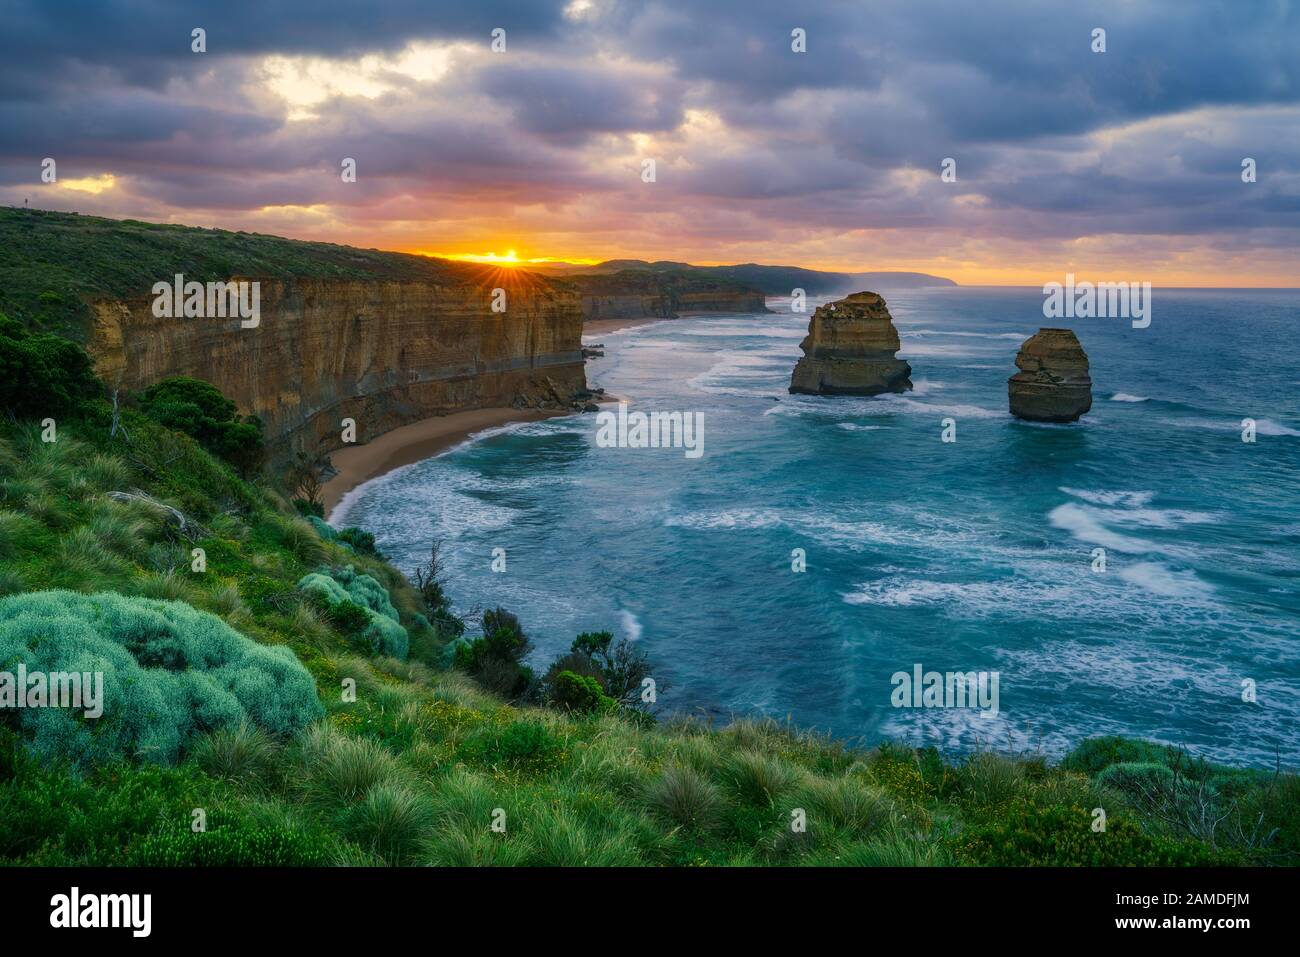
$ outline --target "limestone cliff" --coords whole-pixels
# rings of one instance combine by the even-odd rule
[[[273,453],[324,438],[335,448],[344,417],[357,421],[357,442],[365,442],[394,427],[426,417],[467,409],[502,405],[563,406],[586,387],[581,344],[582,318],[577,294],[531,277],[506,276],[494,280],[507,290],[505,313],[491,312],[492,288],[476,282],[402,281],[306,278],[261,279],[261,319],[257,328],[242,329],[238,319],[158,319],[151,312],[151,296],[91,301],[93,316],[88,342],[99,375],[112,387],[138,389],[166,376],[185,375],[210,381],[236,402],[241,412],[262,416]]]
[[[791,393],[841,395],[868,395],[908,391],[912,388],[909,363],[895,357],[901,344],[884,299],[873,292],[858,292],[838,301],[818,306],[810,321],[808,334],[800,344],[805,355],[796,364],[789,389]]]
[[[1092,402],[1088,358],[1074,332],[1063,328],[1043,328],[1022,344],[1015,362],[1020,371],[1008,380],[1009,407],[1012,414],[1024,420],[1062,423],[1075,421],[1090,410]]]

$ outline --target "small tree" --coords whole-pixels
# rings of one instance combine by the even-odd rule
[[[649,676],[650,668],[648,658],[640,649],[627,639],[615,641],[611,632],[601,631],[580,634],[573,643],[571,652],[587,656],[599,670],[606,693],[611,697],[627,706],[638,706],[643,680]]]
[[[461,636],[465,630],[465,622],[452,611],[451,601],[445,590],[445,581],[440,554],[440,542],[434,541],[430,547],[430,556],[427,562],[415,568],[412,574],[412,582],[423,601],[430,621],[435,624],[441,634],[453,638]]]
[[[513,699],[521,698],[528,693],[534,681],[534,673],[522,662],[532,647],[516,616],[501,608],[483,613],[483,636],[457,645],[455,652],[455,666],[472,676],[488,689]]]
[[[300,508],[311,514],[323,517],[324,511],[321,497],[325,476],[331,469],[329,455],[322,438],[311,449],[300,449],[295,452],[286,475],[286,483],[293,498]]]

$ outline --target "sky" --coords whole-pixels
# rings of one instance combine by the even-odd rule
[[[1050,3],[1043,0],[819,0],[519,0],[267,0],[188,3],[181,0],[0,0],[0,203],[231,229],[428,254],[541,260],[668,259],[705,264],[759,262],[848,271],[918,269],[968,283],[1035,285],[1064,278],[1211,286],[1300,286],[1300,3],[1292,0],[1171,0]],[[45,158],[55,159],[56,182],[41,181]],[[343,159],[355,159],[356,182],[344,182]],[[204,29],[206,52],[193,51],[195,28]]]

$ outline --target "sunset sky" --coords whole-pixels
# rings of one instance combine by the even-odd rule
[[[790,3],[786,0],[566,0],[560,3],[402,0],[375,9],[349,2],[5,2],[0,5],[0,202],[437,254],[593,261],[629,257],[714,264],[753,261],[840,270],[921,270],[968,283],[1041,283],[1064,275],[1173,285],[1300,286],[1300,4],[1279,0],[1059,3],[1023,0]],[[58,183],[40,182],[44,157],[57,161]],[[190,52],[194,27],[206,29],[207,53]],[[341,182],[340,162],[356,159],[357,182]],[[807,53],[791,52],[793,29],[806,30]],[[1242,160],[1256,160],[1258,182],[1242,182]],[[655,159],[657,182],[642,182],[642,160]],[[956,160],[957,182],[940,180],[946,157]],[[1091,52],[1097,27],[1106,30],[1106,53]],[[505,52],[490,49],[496,28],[505,30]]]

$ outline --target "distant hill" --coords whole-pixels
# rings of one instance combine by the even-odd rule
[[[590,320],[598,319],[651,317],[674,318],[684,313],[713,312],[763,313],[768,311],[764,299],[765,293],[754,284],[685,266],[658,269],[641,266],[594,272],[552,274],[549,278],[557,284],[575,287],[581,293],[584,318]]]
[[[750,263],[720,266],[696,266],[685,262],[618,259],[592,265],[557,263],[529,267],[539,272],[566,276],[612,274],[631,270],[692,275],[736,282],[761,291],[766,295],[790,295],[793,289],[801,288],[811,295],[835,295],[864,290],[899,289],[958,285],[950,279],[922,273],[881,271],[854,273],[820,271],[801,267]]]

